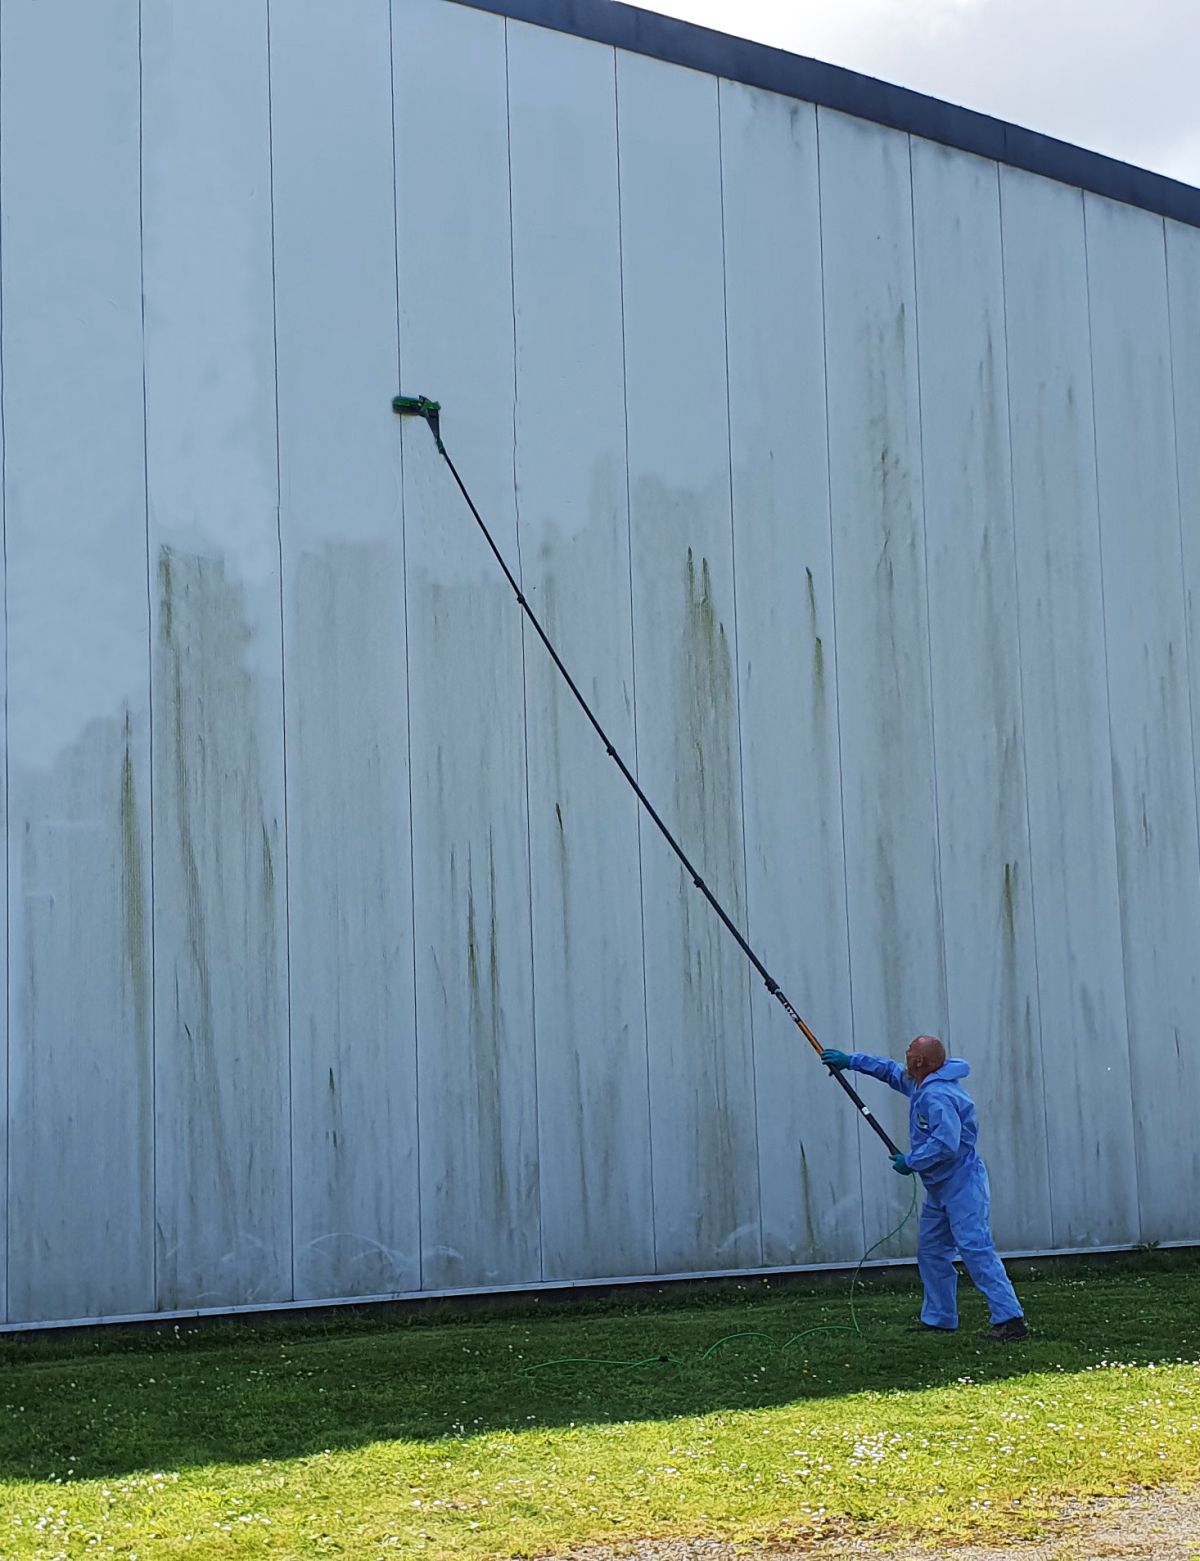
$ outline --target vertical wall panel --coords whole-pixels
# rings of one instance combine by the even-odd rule
[[[745,913],[731,523],[717,85],[713,79],[641,57],[620,56],[618,74],[639,777],[719,899],[739,924]],[[643,830],[647,1002],[659,1267],[664,1271],[742,1266],[760,1261],[759,1194],[748,971],[743,957],[657,834]]]
[[[1200,711],[1200,230],[1169,222],[1166,231],[1176,452],[1181,514],[1194,778],[1200,788],[1200,753],[1195,742]],[[1185,1128],[1173,1146],[1162,1145],[1164,1168],[1172,1148],[1174,1171],[1180,1189],[1200,1188],[1200,1139],[1193,1129]],[[1189,1027],[1181,1034],[1175,1077],[1193,1100],[1200,1098],[1200,1037],[1193,1014]],[[1186,1193],[1176,1211],[1176,1230],[1184,1226],[1183,1239],[1195,1238],[1195,1220],[1188,1221]]]
[[[1050,1243],[1050,1203],[1027,809],[1011,480],[999,191],[996,164],[915,139],[912,143],[918,333],[931,657],[950,1044],[974,1066],[969,1087],[981,1112],[980,1152],[992,1171],[993,1230],[1001,1247],[1043,1247]]]
[[[91,1316],[149,1309],[154,1303],[149,781],[149,689],[139,253],[138,42],[136,15],[113,3],[47,9],[21,0],[2,11],[2,147],[6,537],[8,589],[11,952],[10,1317]]]
[[[1166,233],[1173,382],[1177,455],[1190,641],[1193,651],[1200,651],[1196,613],[1200,608],[1200,598],[1195,593],[1200,546],[1200,230],[1168,221]],[[1200,686],[1195,677],[1197,664],[1193,661],[1193,704],[1200,693]]]
[[[425,1286],[504,1284],[540,1278],[540,1260],[522,636],[520,611],[423,425],[407,422],[403,438],[411,720],[423,1272]],[[498,544],[516,564],[513,428],[514,350],[504,21],[432,0],[406,0],[394,12],[403,388],[442,400],[447,443]]]
[[[271,52],[283,564],[294,1122],[293,1168],[296,1292],[299,1297],[385,1293],[419,1286],[416,1089],[404,599],[398,424],[389,404],[397,369],[390,23],[388,0],[359,0],[336,11],[315,0],[272,7]]]
[[[1115,815],[1142,1239],[1176,1238],[1192,1232],[1193,1210],[1179,1192],[1196,1166],[1195,1103],[1200,1096],[1200,1060],[1196,1017],[1200,1007],[1200,886],[1193,750],[1189,701],[1163,223],[1151,215],[1088,195],[1085,200]]]
[[[1001,171],[1011,441],[1027,781],[1053,1222],[1052,1244],[1074,1246],[1135,1240],[1138,1222],[1124,992],[1111,780],[1083,210],[1080,193],[1014,170]]]
[[[158,1265],[160,1307],[280,1300],[291,1294],[288,1053],[281,675],[266,5],[219,0],[203,7],[151,6],[142,16],[147,425],[153,643]]]
[[[852,983],[856,1044],[861,1050],[901,1057],[914,1034],[945,1031],[945,988],[939,895],[923,524],[910,169],[907,137],[819,109],[834,575]],[[900,1191],[879,1141],[863,1135],[867,1233],[872,1239],[892,1224]],[[905,1103],[868,1079],[863,1086],[894,1140],[908,1142]],[[915,1231],[902,1238],[911,1250]]]
[[[739,680],[745,780],[748,924],[751,942],[825,1044],[848,1047],[851,1037],[829,511],[815,109],[771,94],[724,82],[721,91],[733,493],[739,634]],[[772,997],[755,982],[755,1027],[765,1263],[774,1264],[856,1258],[862,1251],[856,1115]]]
[[[633,696],[614,61],[611,52],[545,30],[509,23],[509,57],[517,372],[517,477],[525,590],[573,675],[628,763],[634,759]],[[531,833],[542,1222],[547,1279],[654,1272],[654,1244],[636,801],[538,641],[527,640]]]

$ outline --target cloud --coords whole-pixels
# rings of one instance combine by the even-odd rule
[[[653,0],[652,8],[857,70],[1200,184],[1200,93],[1195,84],[1200,53],[1200,4],[1195,0],[1147,0],[1140,8],[1124,0],[737,0]]]

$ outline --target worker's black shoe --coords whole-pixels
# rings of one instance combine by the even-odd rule
[[[955,1332],[955,1329],[939,1325],[928,1324],[922,1320],[908,1327],[907,1332],[914,1333],[936,1332],[949,1334]]]
[[[1021,1341],[1029,1338],[1029,1331],[1023,1317],[1019,1316],[993,1326],[988,1332],[987,1337],[993,1341],[1005,1343]]]

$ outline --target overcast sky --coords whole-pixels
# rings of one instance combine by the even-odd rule
[[[1018,123],[1200,186],[1200,0],[990,0],[640,0],[644,7],[841,65]]]

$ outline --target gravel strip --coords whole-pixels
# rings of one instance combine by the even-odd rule
[[[624,1542],[617,1546],[589,1546],[546,1557],[542,1561],[800,1561],[965,1561],[1200,1561],[1200,1492],[1167,1488],[1069,1505],[1042,1539],[995,1545],[929,1548],[862,1541],[826,1541],[787,1547],[738,1545],[718,1540],[652,1540]]]

